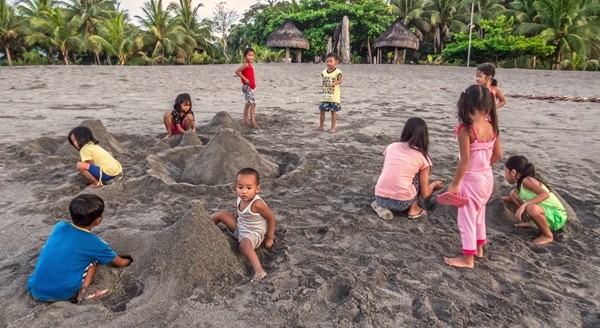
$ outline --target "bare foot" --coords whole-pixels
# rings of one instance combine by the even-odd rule
[[[533,227],[530,222],[520,222],[522,223],[517,223],[516,222],[515,227],[526,228],[533,228]]]
[[[474,264],[463,257],[458,257],[460,258],[446,258],[444,259],[445,263],[451,266],[461,268],[467,268],[471,269],[474,268]]]
[[[262,280],[267,276],[267,272],[263,270],[263,271],[256,272],[251,280],[252,283],[254,283],[258,282]]]
[[[335,128],[331,128],[329,131],[329,133],[336,133],[336,129]]]
[[[320,127],[315,128],[315,131],[324,131],[324,128],[322,126],[318,126]]]
[[[533,240],[533,244],[536,245],[542,245],[550,243],[553,241],[553,237],[547,237],[542,235],[542,236],[539,237]]]
[[[161,139],[165,140],[171,137],[172,136],[167,134],[166,136]]]
[[[252,122],[252,124],[251,124],[254,129],[259,129],[259,127],[256,122]]]
[[[87,190],[88,189],[97,189],[103,186],[100,184],[91,183],[92,184],[88,185],[85,189]]]
[[[244,125],[250,125],[249,121],[245,119],[244,121]]]
[[[483,246],[482,245],[478,245],[477,249],[477,253],[474,256],[479,259],[482,259],[484,256]]]

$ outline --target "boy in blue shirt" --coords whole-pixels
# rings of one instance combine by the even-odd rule
[[[102,198],[93,194],[85,194],[75,197],[71,202],[69,208],[72,223],[62,221],[56,224],[40,254],[36,267],[26,286],[35,300],[50,302],[68,300],[79,302],[86,298],[93,298],[104,294],[109,291],[104,290],[86,297],[86,289],[92,283],[96,270],[97,264],[110,264],[116,267],[126,267],[134,260],[129,256],[118,256],[102,239],[91,233],[91,229],[97,226],[102,222],[104,207],[104,202]]]

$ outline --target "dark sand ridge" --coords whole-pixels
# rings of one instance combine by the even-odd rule
[[[151,238],[167,232],[200,204],[207,214],[222,207],[234,212],[235,197],[230,186],[212,186],[162,181],[150,168],[150,156],[161,166],[178,157],[178,140],[163,142],[164,129],[157,117],[172,104],[173,95],[186,88],[201,96],[206,107],[194,108],[199,120],[207,123],[217,111],[226,110],[240,120],[239,88],[230,84],[221,71],[229,66],[172,68],[21,68],[0,73],[0,90],[8,93],[0,101],[12,110],[2,112],[3,142],[12,142],[0,146],[0,232],[0,296],[0,321],[10,327],[53,326],[59,327],[104,326],[198,326],[245,327],[250,326],[481,327],[597,327],[600,323],[599,309],[600,239],[599,227],[598,156],[573,145],[594,149],[598,146],[599,109],[595,103],[568,103],[513,98],[500,112],[501,134],[506,155],[525,154],[576,211],[580,224],[573,217],[551,246],[535,247],[530,242],[539,232],[513,228],[512,212],[497,198],[508,191],[500,163],[495,169],[496,187],[488,209],[488,242],[485,258],[471,271],[453,269],[443,264],[443,257],[461,254],[454,209],[431,204],[429,218],[409,222],[402,213],[390,222],[380,221],[369,207],[386,145],[396,140],[406,119],[414,115],[425,118],[430,128],[433,177],[448,181],[456,166],[457,145],[451,134],[456,122],[453,111],[458,93],[472,81],[472,68],[344,65],[345,82],[343,88],[344,110],[339,117],[339,132],[335,135],[313,133],[318,114],[308,99],[318,98],[318,70],[312,65],[257,65],[261,79],[257,96],[265,100],[256,117],[264,130],[240,129],[241,133],[267,158],[281,167],[297,167],[280,177],[263,181],[262,195],[278,217],[275,249],[258,252],[270,278],[257,285],[246,284],[250,273],[246,262],[237,258],[243,277],[234,272],[228,284],[193,288],[191,293],[157,293],[163,286],[180,290],[178,272],[186,272],[186,268],[171,268],[174,276],[150,276],[151,269],[131,267],[124,270],[102,268],[118,296],[99,303],[76,306],[63,302],[47,305],[32,302],[24,287],[43,242],[58,219],[66,219],[67,202],[85,186],[74,169],[77,151],[68,156],[48,155],[46,147],[65,144],[67,131],[87,117],[101,118],[126,152],[117,156],[126,168],[126,178],[99,191],[108,204],[104,223],[95,232],[115,246],[120,253],[148,254],[135,244],[161,249]],[[588,87],[598,78],[594,73],[498,70],[504,92],[509,93],[599,96]],[[51,80],[68,78],[76,90],[57,90]],[[146,93],[163,75],[165,85],[150,99]],[[28,121],[27,130],[14,119],[15,111],[23,113]],[[29,88],[47,80],[46,86],[35,91],[41,98],[32,98]],[[97,77],[98,86],[76,87],[88,83],[90,74]],[[206,145],[209,136],[201,134],[197,137]],[[153,108],[159,98],[167,105]],[[86,100],[73,104],[82,92]],[[222,251],[237,254],[234,246]],[[172,150],[174,157],[160,160]],[[25,148],[39,142],[37,150]],[[168,241],[175,249],[177,239]],[[7,91],[16,82],[18,88]]]

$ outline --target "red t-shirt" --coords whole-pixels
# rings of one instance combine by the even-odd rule
[[[255,82],[254,71],[253,67],[251,63],[247,62],[248,66],[248,67],[241,72],[242,76],[243,76],[250,81],[250,85],[249,85],[252,90],[254,90],[256,86]],[[241,80],[242,84],[244,84],[244,80],[242,78]]]

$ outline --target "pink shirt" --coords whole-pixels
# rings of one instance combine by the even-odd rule
[[[428,159],[420,152],[412,148],[405,142],[398,142],[388,145],[384,152],[384,165],[382,171],[375,188],[375,195],[377,196],[399,200],[411,200],[418,192],[412,183],[413,179],[421,170],[430,166]]]

